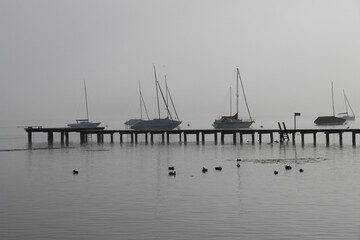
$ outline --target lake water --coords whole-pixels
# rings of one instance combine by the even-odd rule
[[[98,145],[95,138],[87,146],[80,146],[77,134],[70,137],[70,147],[60,147],[59,136],[55,136],[55,145],[48,149],[45,134],[34,135],[32,150],[27,147],[27,136],[24,131],[9,124],[0,127],[0,210],[0,239],[181,239],[360,239],[360,138],[357,147],[352,147],[350,135],[344,135],[344,144],[339,147],[338,136],[330,136],[330,147],[325,145],[323,136],[318,135],[317,146],[313,146],[311,136],[302,147],[300,143],[270,144],[266,136],[262,144],[256,143],[232,144],[232,137],[227,138],[224,145],[213,143],[213,138],[209,136],[205,144],[197,144],[193,140],[186,144],[178,142],[176,137],[167,145],[156,139],[154,144],[146,144],[141,140],[137,145],[126,142],[120,144],[117,136],[113,145],[107,138],[104,144]],[[168,166],[175,166],[176,176],[168,176]],[[292,170],[285,170],[285,164],[292,166]],[[222,171],[215,171],[215,166],[222,166]],[[73,175],[73,169],[79,170],[79,175]],[[205,174],[200,170],[204,167],[209,169]],[[236,166],[239,157],[241,167]],[[274,170],[279,171],[278,175],[274,175]]]

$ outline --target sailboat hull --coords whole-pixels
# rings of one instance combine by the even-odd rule
[[[138,123],[143,121],[143,119],[131,119],[127,121],[124,123],[124,124],[128,126],[131,126]]]
[[[248,120],[246,120],[238,119],[234,117],[221,117],[223,118],[214,121],[213,126],[216,129],[233,129],[246,128],[250,128],[253,122],[254,121]]]
[[[102,122],[77,122],[79,123],[68,124],[69,127],[74,128],[94,128],[98,127],[101,123]]]
[[[343,125],[346,121],[346,119],[341,118],[333,116],[320,116],[313,122],[317,125],[326,125],[330,126],[335,125]]]
[[[166,118],[162,119],[144,120],[142,121],[137,123],[131,126],[131,129],[138,130],[171,130],[177,127],[181,124],[181,121],[173,120],[172,120],[168,118]]]

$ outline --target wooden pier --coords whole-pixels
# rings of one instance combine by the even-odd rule
[[[123,136],[130,136],[130,142],[136,144],[139,140],[139,135],[143,135],[146,143],[148,143],[149,139],[148,138],[150,134],[150,143],[154,143],[154,135],[161,135],[161,143],[170,143],[170,135],[178,135],[180,144],[182,141],[187,144],[189,135],[192,135],[196,137],[196,143],[200,143],[200,137],[201,139],[201,143],[205,143],[207,135],[213,135],[214,143],[218,144],[218,135],[220,135],[221,144],[225,144],[225,135],[232,135],[232,139],[233,145],[237,143],[238,135],[242,145],[244,135],[251,135],[251,144],[255,144],[255,142],[262,143],[263,135],[270,135],[270,143],[274,142],[274,135],[279,136],[279,142],[281,143],[289,141],[296,142],[296,135],[300,135],[301,143],[303,146],[305,143],[305,135],[313,135],[313,144],[316,145],[317,141],[317,134],[320,133],[324,134],[326,145],[330,146],[330,135],[339,135],[339,144],[343,145],[343,134],[351,134],[352,138],[352,145],[356,147],[356,135],[360,133],[360,129],[288,129],[284,130],[274,129],[241,129],[231,130],[224,129],[220,130],[216,129],[197,129],[175,130],[106,130],[100,127],[88,129],[64,127],[65,128],[46,128],[40,127],[27,127],[24,129],[28,135],[28,143],[32,145],[32,137],[33,133],[46,133],[48,137],[48,144],[51,145],[54,143],[54,133],[60,134],[60,141],[62,145],[69,145],[69,133],[78,133],[79,135],[81,144],[87,144],[89,136],[96,135],[98,143],[104,143],[104,135],[109,135],[111,144],[114,142],[114,134],[119,134],[121,144],[124,140]],[[291,138],[283,137],[291,135]],[[256,142],[256,136],[258,137]]]

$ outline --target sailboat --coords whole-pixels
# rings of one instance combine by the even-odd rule
[[[317,125],[343,125],[346,121],[346,119],[338,117],[335,116],[334,100],[333,87],[333,82],[331,82],[332,95],[332,99],[333,115],[331,116],[320,116],[313,122]]]
[[[345,91],[343,91],[345,104],[345,112],[341,113],[338,113],[339,117],[347,120],[355,120],[355,115],[353,110],[352,109],[348,99],[345,93]],[[350,108],[352,115],[349,115],[348,108]]]
[[[173,119],[172,114],[171,116],[170,110],[159,83],[157,79],[155,65],[154,68],[155,82],[157,99],[158,113],[159,118],[157,118],[150,120],[143,120],[131,126],[131,129],[138,130],[170,130],[175,128],[179,126],[180,125],[182,121],[179,120],[177,113],[168,88],[166,85],[166,90],[169,95],[176,115],[176,119]],[[159,90],[160,92],[166,107],[168,114],[169,115],[165,118],[161,118],[160,110],[159,95]]]
[[[124,124],[131,127],[131,126],[142,121],[144,121],[143,116],[143,105],[147,116],[147,119],[150,120],[145,103],[142,93],[140,85],[140,82],[139,84],[139,94],[140,100],[140,118],[135,119],[131,119],[125,122]]]
[[[85,119],[80,119],[76,120],[76,123],[74,123],[68,124],[69,127],[74,128],[93,128],[97,127],[102,123],[100,122],[90,122],[89,119],[88,106],[87,97],[86,84],[84,79],[85,98],[86,104],[86,108],[87,118]]]
[[[221,118],[214,121],[213,126],[216,129],[232,129],[245,128],[249,128],[254,122],[251,116],[250,112],[246,98],[244,89],[242,81],[239,70],[237,67],[237,94],[236,98],[237,102],[237,111],[235,115],[229,116],[222,116]],[[239,80],[240,81],[244,98],[248,112],[249,116],[249,119],[245,120],[246,119],[239,119],[238,114],[239,105],[238,102],[239,98],[238,87]],[[231,106],[231,101],[230,104]]]

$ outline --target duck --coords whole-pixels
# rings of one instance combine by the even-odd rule
[[[176,171],[172,171],[174,172],[169,172],[169,176],[176,176]]]
[[[79,171],[75,170],[73,170],[73,175],[75,175],[79,174]]]
[[[202,170],[203,173],[207,172],[209,170],[207,168],[203,167]]]
[[[304,170],[303,169],[299,169],[299,172],[304,172]]]
[[[243,161],[239,158],[237,158],[238,163],[239,161]]]
[[[172,167],[168,167],[168,170],[174,170],[174,166],[170,166]]]
[[[285,169],[287,170],[291,170],[293,168],[289,165],[285,165]]]
[[[274,173],[274,175],[277,175],[278,173],[279,172],[275,170]]]
[[[240,166],[239,162],[236,166],[239,168]]]
[[[215,167],[215,170],[220,171],[222,170],[222,167],[220,165],[219,167]]]

